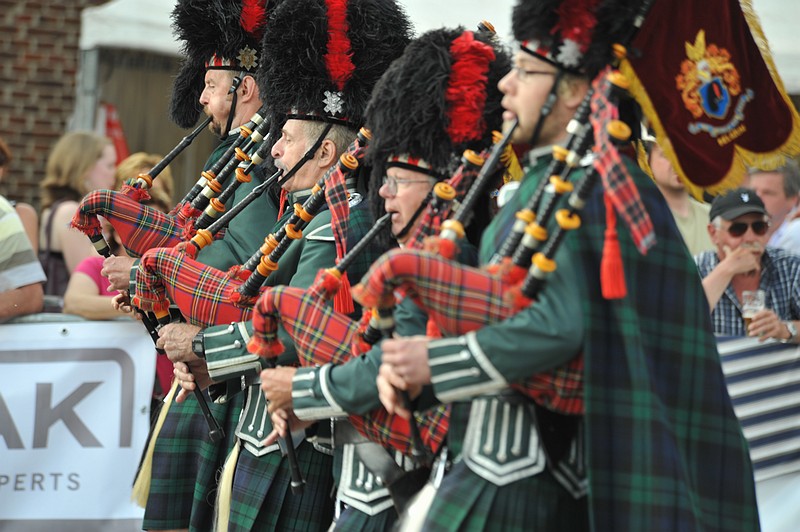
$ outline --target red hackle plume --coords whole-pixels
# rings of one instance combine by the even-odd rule
[[[579,48],[582,53],[586,52],[592,40],[593,31],[597,23],[595,13],[598,0],[563,0],[557,9],[559,19],[557,24],[552,28],[551,33],[555,34],[560,31],[561,39],[568,39],[578,44]]]
[[[475,39],[472,31],[466,31],[452,42],[450,52],[453,62],[445,96],[448,106],[448,134],[455,145],[481,137],[486,128],[483,112],[487,95],[486,85],[490,63],[496,58],[491,46]]]
[[[240,25],[248,34],[252,35],[258,39],[260,39],[263,33],[266,19],[265,12],[265,6],[266,0],[244,0],[240,17]]]
[[[330,77],[337,87],[339,91],[343,90],[346,83],[351,77],[355,69],[352,59],[351,45],[348,35],[349,26],[347,20],[347,0],[326,0],[328,15],[328,33],[329,37],[325,59],[326,66]]]

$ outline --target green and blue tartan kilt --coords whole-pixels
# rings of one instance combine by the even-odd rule
[[[191,527],[193,531],[213,530],[214,501],[216,493],[218,471],[233,444],[234,431],[242,404],[241,393],[225,404],[208,403],[212,414],[225,431],[226,437],[221,444],[212,444],[208,438],[208,426],[195,400],[191,397],[182,403],[172,403],[156,442],[153,457],[151,485],[142,527],[146,530],[159,530]]]
[[[563,488],[547,470],[537,475],[499,487],[472,472],[463,461],[456,464],[446,476],[436,494],[423,526],[424,531],[450,531],[459,530],[480,531],[487,530],[528,532],[533,531],[575,532],[589,529],[588,504],[586,496],[576,500]]]
[[[229,527],[229,532],[260,531],[323,531],[328,529],[333,519],[333,498],[332,457],[319,452],[305,440],[296,450],[299,466],[306,484],[301,495],[293,494],[290,487],[291,479],[288,461],[277,451],[258,457],[243,449],[239,456],[233,481]]]
[[[471,402],[457,402],[452,404],[448,438],[448,454],[457,460],[444,477],[435,496],[424,523],[423,530],[467,530],[530,531],[534,530],[573,531],[589,530],[588,505],[586,497],[576,500],[555,479],[548,470],[536,475],[499,487],[470,470],[463,461],[459,460],[471,411]]]
[[[342,512],[336,521],[334,530],[342,532],[383,532],[391,530],[397,521],[398,515],[394,507],[391,507],[375,515],[371,516],[353,507],[346,507]]]

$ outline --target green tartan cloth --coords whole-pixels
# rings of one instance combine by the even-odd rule
[[[599,268],[602,251],[605,211],[599,189],[586,208],[583,228],[566,243],[585,272],[583,311],[587,328],[584,340],[587,467],[589,472],[591,517],[595,530],[755,530],[759,528],[752,469],[746,443],[733,409],[721,368],[707,302],[695,264],[688,253],[667,206],[651,180],[637,171],[635,180],[655,228],[657,243],[645,258],[639,255],[623,226],[619,232],[628,296],[618,301],[604,301],[600,295]]]
[[[507,532],[549,531],[558,532],[570,532],[588,529],[587,498],[574,499],[552,476],[547,470],[535,476],[526,478],[502,487],[497,486],[471,471],[462,460],[454,464],[437,491],[423,526],[424,531],[483,530],[493,530]],[[450,421],[450,435],[460,443],[463,439],[455,437],[465,431],[470,408],[469,403],[455,403],[452,408],[453,414]]]
[[[624,225],[618,224],[628,295],[623,300],[605,301],[600,292],[600,265],[606,224],[602,190],[596,189],[588,200],[581,229],[566,238],[560,255],[579,271],[579,297],[575,302],[583,322],[584,387],[589,520],[592,530],[758,530],[758,521],[750,460],[747,448],[728,396],[711,327],[708,308],[697,271],[662,197],[650,180],[629,163],[630,169],[655,227],[657,243],[647,256],[640,256]],[[485,521],[485,515],[538,514],[536,523],[545,529],[561,530],[561,513],[571,511],[558,505],[541,506],[531,503],[548,492],[549,474],[540,474],[501,487],[475,482],[465,466],[457,466],[443,481],[440,498],[427,517],[432,528],[496,529],[497,521]],[[497,249],[510,228],[515,206],[527,201],[550,159],[539,157],[509,205],[500,212],[482,237],[481,257],[484,262]],[[525,346],[539,357],[537,323],[531,323],[530,338],[509,350],[509,335],[502,336],[503,327],[493,327],[501,349],[493,349],[492,335],[478,331],[477,338],[492,361],[523,357]],[[527,523],[511,515],[501,529]],[[457,431],[451,423],[450,441],[457,446]],[[538,304],[545,305],[547,285]],[[542,354],[556,361],[557,355]]]
[[[334,523],[335,525],[333,530],[343,532],[383,532],[391,530],[397,521],[399,515],[393,506],[373,516],[370,516],[352,507],[347,507],[341,513]]]
[[[208,427],[196,401],[191,397],[181,404],[173,402],[155,444],[150,490],[142,527],[146,530],[159,530],[183,528],[199,531],[211,531],[213,526],[214,501],[216,494],[216,480],[221,461],[233,447],[235,429],[242,403],[241,393],[227,404],[215,404],[209,401],[211,412],[225,431],[226,437],[220,444],[212,444],[208,438]]]
[[[217,482],[217,473],[233,444],[233,436],[243,402],[239,397],[222,404],[209,403],[213,414],[225,431],[226,437],[222,444],[213,444],[207,439],[208,427],[196,401],[191,398],[181,404],[173,403],[165,418],[163,427],[155,443],[153,459],[153,476],[143,523],[143,529],[189,528],[198,531],[211,530],[213,523],[213,508]],[[198,258],[200,262],[224,270],[245,260],[258,248],[277,217],[277,208],[263,197],[240,213],[232,222],[223,238],[202,250]],[[253,173],[253,181],[240,185],[230,204],[238,202],[264,178],[260,169]],[[231,134],[213,152],[206,163],[204,169],[210,168],[236,138]]]
[[[289,488],[291,477],[287,459],[276,452],[257,457],[243,450],[237,462],[233,485],[229,526],[229,532],[263,531],[322,531],[327,530],[333,518],[333,502],[331,495],[333,489],[332,468],[332,457],[316,451],[309,442],[302,442],[296,450],[299,466],[306,485],[302,494],[294,495]]]

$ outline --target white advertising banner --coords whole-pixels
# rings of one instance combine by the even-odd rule
[[[92,530],[91,521],[105,522],[119,520],[141,520],[144,511],[130,501],[131,487],[148,433],[150,404],[155,368],[155,348],[141,323],[130,321],[56,321],[0,325],[0,530],[32,529],[33,522],[56,521],[55,530],[63,530],[66,523],[71,522],[83,530]]]

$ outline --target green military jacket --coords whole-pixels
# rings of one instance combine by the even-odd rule
[[[231,220],[222,238],[203,248],[197,255],[197,261],[221,270],[226,270],[232,266],[245,263],[251,255],[256,252],[277,219],[277,208],[271,200],[264,194]],[[242,183],[237,189],[232,200],[226,204],[226,210],[242,200],[258,185],[264,181],[266,177],[262,168],[256,166],[251,174],[252,180],[248,183]],[[230,135],[211,156],[215,155],[221,150],[225,151],[235,139],[235,135]],[[236,177],[232,176],[227,181],[231,182]]]

